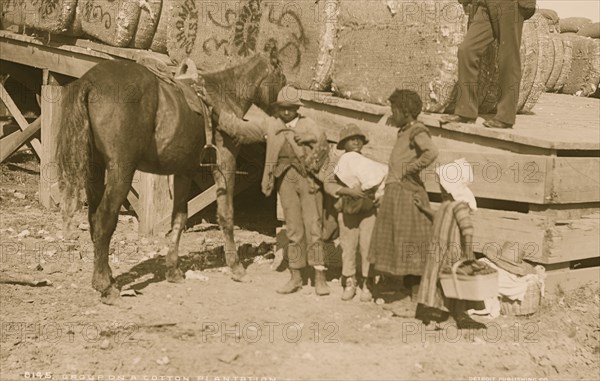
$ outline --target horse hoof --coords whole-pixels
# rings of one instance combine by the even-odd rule
[[[101,302],[105,304],[114,306],[116,305],[120,305],[122,301],[120,297],[120,292],[114,285],[112,286],[111,286],[103,292],[102,293],[101,298]]]
[[[178,268],[169,268],[171,269],[167,269],[166,276],[166,280],[169,282],[176,283],[180,283],[184,282],[185,279],[182,271]]]

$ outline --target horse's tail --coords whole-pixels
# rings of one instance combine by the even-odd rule
[[[61,207],[62,211],[65,237],[69,235],[72,230],[72,219],[80,204],[80,195],[86,184],[89,174],[90,141],[91,131],[87,103],[91,86],[88,82],[79,80],[67,86],[65,95],[62,100],[60,122],[60,129],[58,133],[56,157],[58,166],[59,186],[61,193]]]

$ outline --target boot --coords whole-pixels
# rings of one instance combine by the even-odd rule
[[[300,269],[290,269],[291,277],[289,281],[282,287],[276,290],[278,294],[288,294],[296,292],[302,288],[302,278]]]
[[[363,283],[361,292],[360,301],[363,302],[369,302],[373,300],[373,296],[370,289],[373,283],[373,279],[371,278],[365,278],[364,280],[363,278]]]
[[[444,311],[439,309],[427,306],[423,304],[419,303],[416,309],[415,318],[422,321],[426,326],[432,321],[439,323],[446,321],[449,318],[450,314],[448,311]]]
[[[470,317],[467,313],[463,312],[454,316],[455,320],[456,320],[457,326],[460,329],[485,329],[486,325],[482,323],[476,321]]]
[[[356,277],[352,276],[347,278],[346,277],[346,282],[343,291],[342,296],[342,300],[344,301],[348,301],[352,299],[355,296],[356,292],[356,286],[357,284]]]
[[[315,270],[315,293],[320,296],[329,295],[330,291],[326,281],[326,278],[325,271],[321,270]]]

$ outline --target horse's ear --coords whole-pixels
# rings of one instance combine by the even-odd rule
[[[279,57],[279,50],[277,45],[277,41],[273,38],[271,38],[265,43],[264,47],[264,51],[268,56],[272,65],[276,67],[279,66],[280,62]]]

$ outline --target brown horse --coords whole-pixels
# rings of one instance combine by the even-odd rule
[[[60,174],[59,182],[62,193],[63,218],[66,232],[70,230],[74,213],[79,205],[80,191],[85,188],[89,210],[90,235],[94,245],[94,271],[91,285],[100,292],[103,303],[112,304],[119,300],[119,291],[115,284],[108,261],[110,241],[118,220],[118,213],[130,189],[135,170],[162,175],[174,174],[172,224],[169,249],[166,259],[166,280],[180,283],[184,277],[178,266],[178,247],[181,234],[187,220],[187,202],[192,178],[199,169],[200,152],[206,141],[204,117],[191,110],[178,88],[159,79],[145,67],[132,62],[108,61],[96,65],[78,80],[67,86],[67,96],[63,99],[61,127],[58,137],[57,156]],[[217,108],[229,110],[241,118],[253,103],[265,110],[273,102],[286,80],[281,70],[275,48],[265,47],[266,55],[258,54],[240,65],[218,72],[202,74],[209,102]],[[233,201],[237,148],[228,136],[215,131],[214,138],[220,163],[212,172],[217,188],[218,220],[225,237],[225,248],[226,261],[236,281],[245,281],[246,273],[238,258],[233,233]]]

